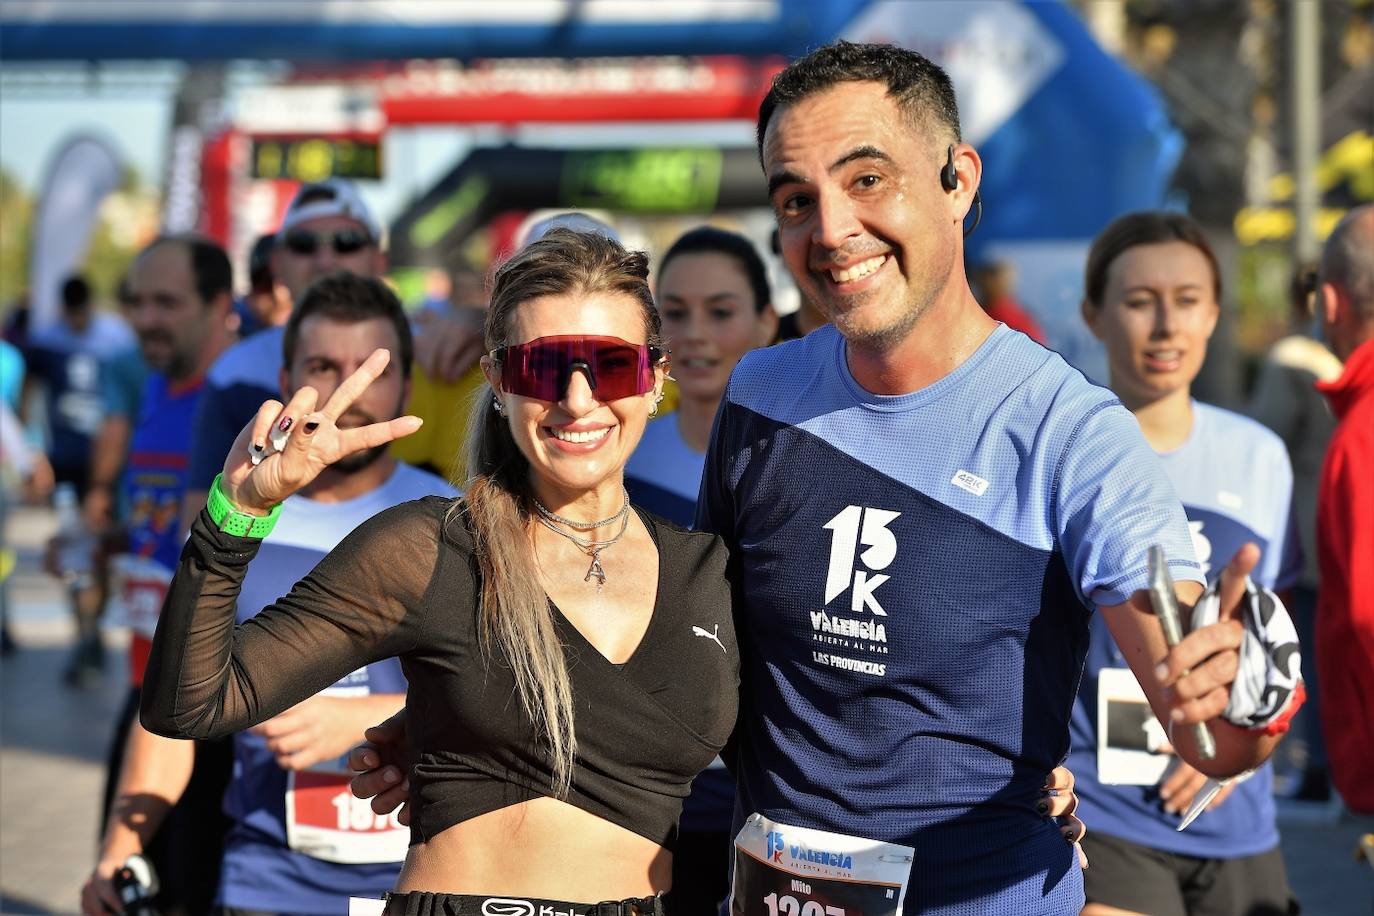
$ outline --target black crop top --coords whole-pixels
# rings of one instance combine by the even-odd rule
[[[547,752],[523,710],[499,644],[486,651],[478,639],[479,574],[465,515],[449,512],[452,500],[430,497],[387,510],[357,528],[284,597],[242,625],[234,627],[235,603],[246,569],[260,542],[218,532],[204,511],[193,526],[162,612],[142,692],[142,724],[154,733],[180,738],[212,738],[250,727],[306,699],[367,663],[398,655],[408,681],[407,728],[412,751],[412,842],[421,842],[466,819],[553,792]],[[689,532],[639,511],[660,552],[656,605],[642,642],[624,665],[613,665],[554,608],[573,689],[577,743],[569,803],[672,849],[681,803],[695,774],[706,767],[724,744],[736,721],[739,669],[723,543],[712,534]]]

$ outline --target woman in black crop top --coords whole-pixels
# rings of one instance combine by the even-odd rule
[[[580,913],[598,901],[622,901],[598,912],[662,912],[680,803],[694,777],[721,749],[735,722],[739,671],[723,545],[712,535],[685,531],[628,506],[622,471],[656,405],[668,369],[643,257],[598,234],[554,230],[498,269],[486,326],[485,389],[475,410],[466,497],[458,502],[427,499],[388,510],[360,527],[286,596],[241,627],[233,627],[235,598],[258,541],[224,532],[203,512],[193,527],[159,625],[144,690],[143,723],[157,734],[198,738],[227,734],[267,719],[371,661],[399,655],[409,683],[407,714],[412,749],[412,846],[387,914],[537,913],[540,901],[575,902],[551,911]],[[269,401],[239,437],[217,486],[239,514],[263,515],[341,456],[418,429],[415,418],[343,430],[334,421],[387,363],[380,351],[319,410],[305,388],[285,406]],[[280,453],[266,447],[269,431],[286,426],[290,434]],[[536,908],[490,902],[492,897],[533,899]]]

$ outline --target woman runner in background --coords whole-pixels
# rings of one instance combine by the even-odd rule
[[[1281,592],[1293,584],[1301,570],[1289,522],[1292,476],[1285,446],[1269,429],[1241,415],[1193,400],[1191,392],[1220,313],[1221,283],[1216,258],[1200,227],[1183,214],[1142,212],[1120,217],[1097,237],[1088,257],[1082,314],[1090,330],[1106,345],[1111,387],[1137,419],[1148,442],[1158,453],[1188,516],[1198,560],[1211,579],[1246,541],[1260,545],[1263,557],[1252,575],[1257,582]],[[1102,755],[1098,750],[1108,698],[1124,704],[1137,685],[1100,616],[1094,614],[1084,674],[1071,722],[1072,750],[1067,764],[1076,775],[1082,816],[1094,829],[1083,845],[1093,866],[1085,872],[1086,916],[1133,913],[1167,916],[1216,913],[1287,914],[1293,904],[1278,843],[1270,764],[1263,765],[1252,779],[1224,789],[1204,815],[1181,832],[1176,829],[1206,778],[1169,753],[1162,730],[1150,742],[1148,727],[1155,722],[1140,696],[1147,730],[1135,729],[1123,746],[1114,727]]]
[[[659,260],[656,295],[665,338],[673,351],[673,371],[680,394],[676,412],[649,422],[640,445],[626,466],[626,482],[633,502],[687,528],[694,524],[696,505],[712,423],[733,369],[747,351],[771,343],[778,327],[764,263],[747,237],[704,225],[680,236]],[[726,896],[734,799],[734,779],[718,757],[693,783],[692,792],[685,801],[673,863],[674,900],[684,913],[707,913]]]

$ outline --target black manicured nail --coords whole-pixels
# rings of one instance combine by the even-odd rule
[[[303,429],[306,434],[313,434],[319,426],[319,421],[311,421],[304,424]]]
[[[256,443],[252,446],[254,451],[258,452],[262,452],[264,449],[264,445],[260,443]]]
[[[286,432],[290,429],[293,423],[293,418],[287,417],[281,420],[278,427],[279,431]]]

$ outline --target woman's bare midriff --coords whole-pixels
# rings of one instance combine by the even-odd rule
[[[469,894],[521,896],[590,903],[646,896],[670,889],[672,853],[655,842],[556,799],[540,798],[488,813],[446,829],[428,841],[411,847],[398,880],[397,890]]]

